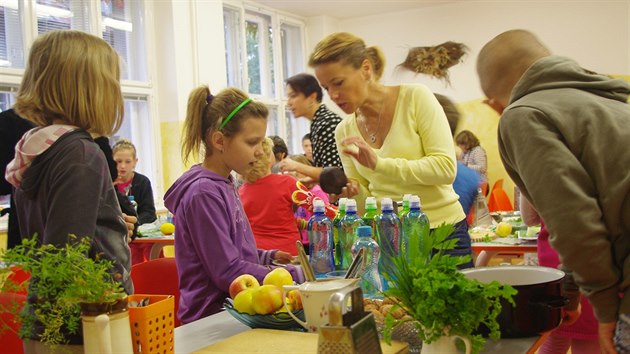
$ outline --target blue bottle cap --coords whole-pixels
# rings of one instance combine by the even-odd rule
[[[357,229],[357,235],[360,237],[371,237],[372,235],[372,228],[369,226],[359,226]]]

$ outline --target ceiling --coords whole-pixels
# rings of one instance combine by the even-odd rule
[[[404,1],[392,0],[256,0],[256,3],[303,17],[324,16],[329,16],[341,19],[369,16],[384,13],[398,12],[413,9],[436,6],[452,3],[466,1],[468,0],[408,0]]]

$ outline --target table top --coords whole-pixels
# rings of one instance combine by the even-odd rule
[[[250,328],[239,322],[228,313],[225,310],[216,314],[182,326],[175,328],[175,354],[186,354],[195,352],[221,340],[242,332],[250,330]],[[525,353],[530,348],[537,338],[536,336],[531,338],[505,339],[494,342],[488,339],[485,347],[482,353],[504,354]]]
[[[170,244],[174,244],[174,237],[172,236],[161,236],[159,237],[139,237],[134,240],[133,243],[148,243],[152,244],[159,243]]]

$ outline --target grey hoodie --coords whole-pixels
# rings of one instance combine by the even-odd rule
[[[630,88],[628,83],[584,70],[572,60],[556,56],[549,56],[536,62],[527,70],[513,89],[510,103],[502,115],[499,126],[499,150],[507,172],[543,218],[549,230],[551,244],[559,254],[562,266],[580,287],[594,306],[596,317],[602,322],[613,322],[620,313],[630,313],[630,172],[630,155],[628,147],[630,140],[630,107],[627,103]],[[578,306],[574,300],[571,306]]]

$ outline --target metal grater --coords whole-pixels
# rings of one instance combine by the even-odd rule
[[[318,354],[382,354],[382,352],[374,318],[372,313],[365,313],[363,305],[363,295],[360,287],[352,287],[340,291],[331,295],[328,308],[329,323],[319,327],[318,348]],[[348,295],[351,295],[351,310],[343,314]]]

